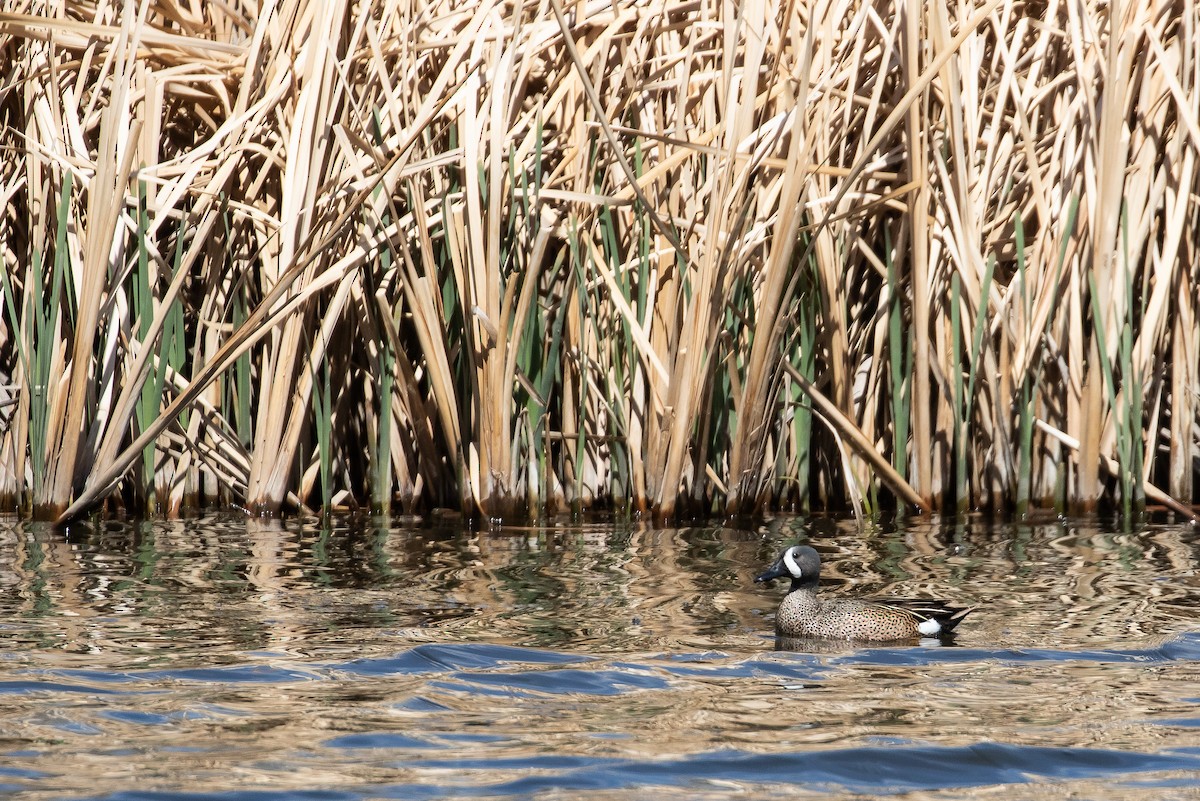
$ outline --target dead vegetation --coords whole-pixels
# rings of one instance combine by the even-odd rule
[[[1091,510],[1194,502],[1200,470],[1197,153],[1200,148],[1200,13],[1193,4],[1109,2],[932,4],[686,0],[488,2],[17,2],[0,12],[0,254],[0,506],[67,518],[103,502],[174,515],[198,503],[236,503],[258,513],[353,504],[410,509],[451,506],[491,517],[612,503],[667,516],[821,506]]]

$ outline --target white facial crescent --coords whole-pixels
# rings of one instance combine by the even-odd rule
[[[804,573],[796,561],[793,555],[795,548],[788,548],[783,555],[784,564],[793,578],[801,578]]]

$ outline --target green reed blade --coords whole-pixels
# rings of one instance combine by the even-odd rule
[[[1038,383],[1033,370],[1028,370],[1022,378],[1020,390],[1018,432],[1018,466],[1015,506],[1018,516],[1028,515],[1032,489],[1032,445],[1034,406]],[[1020,287],[1023,319],[1028,323],[1030,318],[1030,303],[1028,287],[1025,238],[1022,218],[1019,212],[1015,212],[1013,218],[1018,278]],[[1060,255],[1060,260],[1065,257],[1065,249]]]
[[[957,509],[960,513],[966,510],[967,479],[965,459],[965,419],[961,332],[961,278],[957,269],[951,276],[951,365],[952,371],[954,428],[952,434],[952,446],[955,474],[955,493]]]
[[[1097,289],[1095,270],[1088,270],[1088,284],[1093,326],[1093,333],[1103,378],[1105,390],[1110,405],[1116,402],[1115,384],[1112,364],[1107,353],[1105,327]],[[1121,481],[1125,482],[1125,476],[1128,466],[1120,457],[1126,453],[1125,430],[1124,418],[1116,414],[1117,410],[1113,408],[1117,441],[1118,461],[1121,472]]]
[[[806,512],[811,506],[810,486],[813,461],[812,452],[813,410],[808,394],[795,385],[793,391],[796,395],[792,426],[797,458],[796,476],[799,508]],[[799,373],[811,382],[816,382],[817,320],[820,312],[819,307],[820,301],[815,292],[809,291],[801,295],[797,307],[797,345],[793,353]]]
[[[326,347],[321,362],[320,382],[316,382],[318,390],[313,393],[315,424],[319,464],[319,476],[322,502],[321,507],[326,515],[332,510],[332,405],[331,370],[328,355],[328,347]]]
[[[1066,258],[1071,241],[1070,233],[1075,230],[1080,204],[1080,196],[1074,192],[1070,198],[1066,224],[1063,229],[1063,235],[1055,267],[1054,286],[1060,286],[1066,265]],[[1061,508],[1065,506],[1067,487],[1064,471],[1059,471],[1055,496]],[[1049,336],[1053,312],[1053,305],[1052,310],[1046,317],[1043,333],[1043,339]],[[1037,403],[1036,386],[1031,404]],[[1037,370],[1040,382],[1041,363],[1039,359]],[[1055,303],[1056,294],[1051,300]]]
[[[150,277],[149,252],[146,240],[149,223],[148,217],[146,184],[144,180],[138,180],[138,206],[136,236],[137,259],[135,272],[131,275],[133,304],[136,310],[138,325],[138,338],[143,348],[152,348],[154,343],[147,341],[154,315],[154,309]],[[152,379],[142,384],[136,409],[136,415],[139,431],[144,430],[155,418],[159,412],[164,366],[160,360],[152,369]],[[151,442],[142,448],[142,466],[141,489],[143,502],[149,504],[155,465],[156,444]]]
[[[587,378],[589,367],[586,350],[581,344],[587,339],[581,332],[580,347],[577,348],[579,387],[577,398],[574,473],[575,483],[574,498],[572,504],[577,510],[583,496],[583,473],[586,443],[586,426],[584,422],[587,418]],[[587,266],[590,258],[580,242],[577,221],[572,217],[570,238],[576,288],[574,293],[579,319],[587,326],[593,322],[588,300]]]
[[[31,461],[34,496],[39,498],[45,478],[45,466],[49,404],[48,390],[49,354],[52,345],[46,341],[49,334],[42,307],[42,280],[43,260],[39,251],[34,250],[30,277],[31,291],[27,300],[25,319],[31,321],[28,348],[32,356],[32,369],[28,375],[30,397],[29,416],[29,449]]]
[[[178,375],[182,375],[188,365],[185,321],[183,306],[177,296],[172,301],[164,325],[162,351],[166,358],[166,364]],[[187,222],[185,217],[180,223],[176,237],[174,258],[172,268],[172,280],[178,275],[178,271],[182,269],[185,256],[185,243],[187,231]],[[180,428],[187,430],[191,411],[186,407],[180,411],[179,418]],[[159,382],[158,390],[161,404],[163,382]]]
[[[380,344],[379,414],[377,440],[372,468],[373,468],[372,507],[376,514],[389,514],[390,510],[393,484],[392,479],[392,460],[391,437],[393,420],[392,407],[392,398],[394,382],[395,355],[389,342],[385,337]]]
[[[28,328],[22,326],[22,318],[28,322],[29,318],[25,315],[18,316],[19,306],[9,277],[8,270],[0,270],[0,289],[3,293],[5,306],[9,322],[11,332],[26,332]],[[25,374],[30,375],[32,371],[30,359],[30,348],[23,335],[14,337],[18,356]],[[34,265],[40,264],[40,257],[35,250],[34,255]]]
[[[75,320],[76,304],[72,290],[74,283],[67,280],[70,264],[66,243],[67,233],[70,226],[70,205],[74,179],[72,172],[65,172],[56,215],[56,226],[54,273],[51,286],[51,294],[47,309],[48,313],[44,318],[48,323],[60,313],[64,287],[66,291],[67,312],[70,319]]]
[[[608,364],[611,378],[603,388],[608,394],[600,398],[607,412],[607,417],[616,435],[610,442],[611,495],[618,497],[633,490],[632,460],[627,448],[628,417],[630,413],[628,401],[632,378],[628,371],[636,356],[628,322],[621,316],[615,323],[616,331],[612,337],[597,337],[601,347],[607,346],[607,352],[601,354]],[[621,264],[621,250],[619,244],[619,227],[611,208],[602,207],[597,219],[601,252],[624,300],[628,303],[632,294],[631,279]]]
[[[371,491],[371,503],[374,514],[390,515],[393,491],[392,448],[391,436],[393,421],[392,401],[395,371],[395,356],[390,339],[383,335],[376,344],[378,359],[375,371],[378,395],[377,437],[371,467],[372,482]],[[395,257],[390,240],[385,238],[385,245],[379,252],[379,270],[381,275],[387,275],[393,268]],[[391,225],[391,213],[385,209],[377,223],[377,233],[381,234]],[[382,144],[382,134],[379,134],[379,144]],[[376,192],[382,191],[382,187],[377,187]]]
[[[56,212],[56,230],[48,299],[43,281],[44,261],[36,248],[33,255],[26,315],[28,336],[27,347],[30,369],[28,375],[30,399],[29,416],[29,448],[35,497],[40,495],[47,469],[46,458],[51,396],[50,389],[52,364],[59,337],[60,318],[64,312],[63,291],[66,286],[66,310],[68,318],[74,317],[69,275],[70,260],[67,253],[66,238],[70,220],[70,205],[73,186],[73,173],[65,172]]]
[[[979,373],[978,368],[983,350],[984,334],[987,329],[988,310],[996,260],[995,255],[991,254],[986,261],[983,281],[981,286],[980,301],[973,330],[970,356],[968,386],[966,395],[967,411],[965,417],[969,421],[974,402],[977,379]]]
[[[1119,356],[1124,404],[1120,414],[1114,408],[1114,418],[1123,419],[1124,445],[1121,449],[1122,506],[1123,518],[1127,527],[1132,525],[1135,516],[1144,510],[1145,496],[1142,484],[1143,460],[1143,444],[1135,433],[1143,431],[1142,414],[1142,389],[1140,377],[1135,370],[1133,360],[1133,329],[1136,321],[1134,316],[1132,267],[1128,250],[1128,216],[1123,206],[1121,220],[1123,264],[1122,273],[1126,301],[1119,339]]]
[[[889,228],[884,228],[888,294],[891,299],[888,326],[888,340],[893,432],[892,459],[893,466],[902,479],[907,480],[908,456],[908,436],[911,411],[910,406],[910,384],[907,378],[911,375],[912,355],[905,336],[904,315]]]
[[[961,415],[956,433],[960,440],[956,448],[957,473],[956,478],[958,511],[962,513],[970,506],[968,479],[968,456],[967,447],[969,443],[968,431],[973,415],[976,385],[979,371],[991,287],[994,272],[995,258],[994,254],[988,257],[985,263],[985,271],[980,292],[980,302],[976,314],[971,340],[967,367],[968,375],[965,395],[960,396]],[[961,391],[961,369],[956,374],[956,393]],[[955,337],[955,359],[954,364],[958,364],[958,336],[956,332]],[[959,331],[959,321],[955,320],[953,324],[955,331]]]

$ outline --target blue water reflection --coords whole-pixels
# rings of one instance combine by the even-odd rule
[[[511,534],[350,526],[342,532],[223,518],[211,524],[159,524],[131,535],[115,524],[65,543],[54,530],[0,529],[0,574],[10,591],[0,599],[5,649],[0,656],[0,792],[24,799],[233,799],[516,798],[677,799],[771,796],[833,797],[947,793],[963,798],[1017,795],[1044,783],[1057,794],[1102,799],[1147,799],[1199,790],[1200,648],[1195,557],[1188,530],[1161,527],[1134,535],[1077,526],[879,529],[867,532],[822,522],[774,523],[759,530],[554,527]],[[784,540],[819,535],[831,556],[826,592],[875,595],[953,592],[980,606],[952,647],[817,645],[791,649],[773,639],[771,614],[779,596],[749,581]]]

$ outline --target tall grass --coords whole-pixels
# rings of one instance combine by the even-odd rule
[[[1191,514],[1200,470],[1199,260],[1200,12],[1192,4],[1100,2],[1034,4],[995,0],[951,4],[643,0],[313,3],[16,2],[0,13],[0,253],[5,261],[0,332],[0,505],[52,518],[73,517],[99,504],[180,514],[194,503],[234,503],[256,513],[350,505],[414,511],[447,505],[490,518],[611,504],[664,516],[751,513],[769,508],[1115,510],[1132,517],[1148,502]]]

